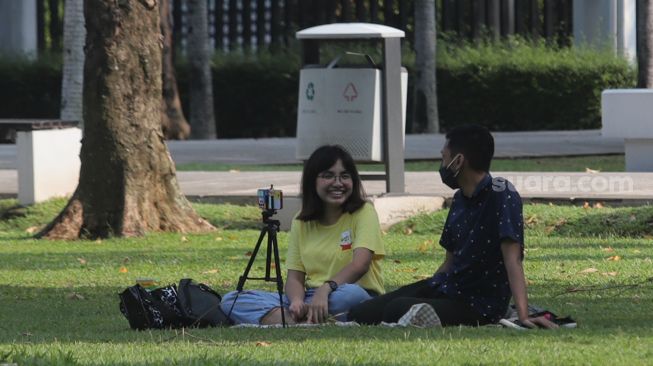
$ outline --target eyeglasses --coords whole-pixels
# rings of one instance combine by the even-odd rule
[[[339,175],[334,174],[330,172],[326,172],[319,175],[317,176],[320,178],[326,181],[331,182],[335,182],[336,178],[339,178],[340,182],[348,182],[352,180],[352,175],[349,173],[343,173]]]

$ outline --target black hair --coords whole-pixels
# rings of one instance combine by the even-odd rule
[[[453,128],[447,132],[446,137],[448,143],[448,147],[452,154],[452,157],[459,153],[463,155],[471,168],[478,171],[489,172],[491,163],[494,153],[494,140],[488,129],[482,126],[474,124],[465,124]]]
[[[324,203],[318,195],[316,188],[316,181],[319,174],[329,169],[340,159],[342,164],[347,172],[351,175],[353,184],[351,195],[342,205],[343,212],[352,213],[361,208],[366,202],[365,197],[366,197],[358,171],[352,157],[342,146],[336,145],[324,145],[314,151],[304,165],[301,182],[302,202],[302,207],[297,219],[305,221],[317,220],[321,218],[324,212]]]

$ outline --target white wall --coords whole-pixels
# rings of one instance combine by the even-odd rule
[[[73,193],[79,180],[81,139],[83,135],[80,128],[65,128],[62,129],[17,132],[18,194],[19,203],[27,205],[47,200],[53,197],[67,196]]]
[[[9,54],[25,54],[34,57],[37,55],[37,33],[36,10],[36,0],[0,0],[0,53]]]
[[[636,0],[573,0],[574,44],[579,45],[591,45],[597,47],[609,47],[634,63],[636,59]]]

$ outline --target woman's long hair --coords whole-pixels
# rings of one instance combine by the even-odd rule
[[[315,150],[306,162],[303,169],[301,185],[302,199],[302,207],[297,219],[304,221],[308,221],[320,219],[324,212],[324,203],[317,193],[316,186],[316,181],[319,174],[329,169],[340,159],[347,173],[351,174],[353,186],[350,197],[345,201],[341,207],[343,212],[352,213],[362,207],[366,201],[366,197],[358,171],[352,157],[342,146],[336,145],[324,145]]]

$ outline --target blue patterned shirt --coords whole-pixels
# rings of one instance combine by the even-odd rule
[[[490,321],[495,322],[502,318],[506,311],[511,297],[511,292],[501,250],[501,242],[508,239],[520,243],[523,259],[523,223],[521,198],[511,183],[502,178],[493,178],[488,174],[479,184],[471,197],[465,197],[460,189],[455,193],[440,240],[440,245],[453,254],[453,262],[448,272],[435,274],[428,282],[449,297],[466,302],[475,310]]]

